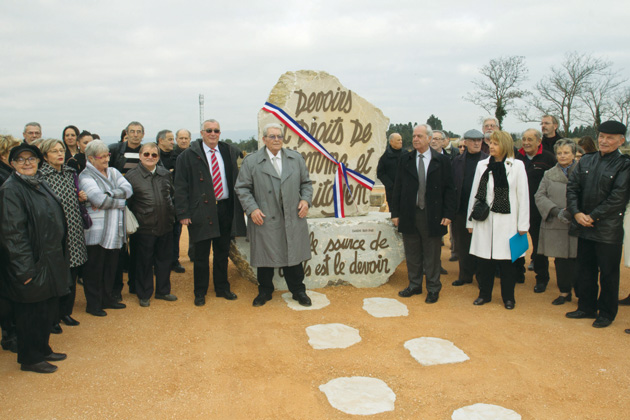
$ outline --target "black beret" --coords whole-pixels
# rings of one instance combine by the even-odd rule
[[[40,159],[40,163],[43,159],[43,156],[40,150],[35,146],[30,145],[24,142],[19,145],[11,149],[9,156],[9,162],[13,161],[14,159],[18,157],[21,152],[25,151],[29,151],[35,155],[36,157]]]
[[[607,134],[620,134],[625,136],[627,129],[625,125],[620,122],[610,120],[603,123],[599,125],[599,132]]]

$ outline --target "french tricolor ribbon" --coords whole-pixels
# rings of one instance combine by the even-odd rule
[[[280,108],[268,102],[266,102],[262,109],[267,112],[271,113],[302,139],[318,151],[334,164],[337,166],[333,187],[335,218],[345,218],[343,191],[344,182],[352,198],[352,190],[348,181],[348,175],[365,188],[372,190],[375,182],[367,177],[347,167],[342,163],[337,161],[326,149],[323,145],[290,116]]]

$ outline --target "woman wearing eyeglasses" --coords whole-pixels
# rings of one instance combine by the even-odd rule
[[[126,230],[124,212],[127,200],[133,193],[132,187],[119,171],[109,166],[110,153],[108,148],[101,140],[94,140],[87,145],[86,152],[87,162],[85,170],[80,174],[79,181],[80,189],[86,192],[91,207],[87,208],[93,223],[91,227],[85,231],[85,236],[88,254],[88,261],[83,271],[84,290],[87,303],[86,312],[96,316],[106,316],[105,308],[120,309],[127,307],[112,296],[112,292],[118,259],[120,249],[126,241]]]
[[[59,297],[69,293],[70,273],[65,239],[66,235],[65,217],[61,203],[47,184],[40,179],[37,166],[42,159],[41,152],[36,147],[24,143],[10,150],[9,160],[15,171],[0,188],[0,201],[2,205],[0,213],[0,294],[13,302],[17,335],[18,359],[22,370],[40,373],[53,373],[58,368],[48,362],[64,360],[67,355],[53,352],[49,345],[49,338],[54,314],[59,304]]]
[[[170,301],[178,300],[171,292],[170,273],[173,257],[172,253],[173,241],[173,224],[175,220],[175,212],[172,197],[174,192],[170,172],[162,166],[157,165],[160,159],[160,153],[156,143],[147,143],[142,146],[139,153],[139,165],[129,170],[125,176],[133,188],[134,193],[127,204],[136,217],[139,225],[137,232],[130,237],[131,246],[135,251],[135,284],[140,306],[148,307],[154,291],[153,276],[155,267],[155,298]]]

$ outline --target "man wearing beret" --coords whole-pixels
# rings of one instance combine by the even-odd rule
[[[592,325],[597,328],[608,327],[617,315],[621,257],[623,237],[623,217],[628,200],[630,177],[630,159],[619,152],[619,148],[625,141],[626,126],[617,121],[606,121],[600,125],[598,138],[599,152],[584,155],[571,175],[567,188],[567,209],[573,217],[570,234],[578,237],[578,268],[577,289],[579,293],[578,310],[565,314],[569,318],[579,319],[584,318],[596,319]],[[600,290],[598,297],[598,273]]]

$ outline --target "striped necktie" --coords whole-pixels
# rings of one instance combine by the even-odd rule
[[[215,153],[216,149],[210,149],[211,153],[211,165],[213,184],[216,199],[219,200],[223,198],[223,185],[222,181],[221,174],[217,158]]]

